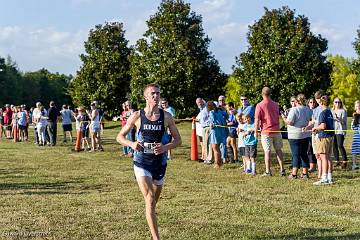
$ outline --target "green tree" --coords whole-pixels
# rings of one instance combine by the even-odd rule
[[[23,100],[21,97],[23,90],[21,86],[22,78],[17,66],[16,62],[12,61],[11,57],[9,55],[6,60],[0,57],[0,102],[1,106],[7,103],[17,104],[21,104]]]
[[[329,56],[328,58],[329,62],[331,62],[333,66],[333,70],[331,74],[331,85],[330,89],[331,99],[338,97],[342,100],[348,111],[349,116],[354,110],[354,102],[358,99],[360,94],[358,78],[357,74],[355,74],[353,70],[351,61],[339,55]]]
[[[229,76],[226,84],[224,90],[225,88],[226,96],[226,101],[229,102],[233,102],[236,106],[237,108],[241,106],[240,96],[241,94],[240,86],[236,77],[231,75],[232,76]]]
[[[356,75],[357,73],[357,80],[356,78],[357,86],[360,93],[360,29],[358,29],[357,32],[357,38],[356,38],[354,43],[353,43],[355,51],[356,52],[358,57],[352,61],[352,67],[355,73]],[[358,95],[357,100],[360,100],[360,98]]]
[[[34,72],[26,72],[23,77],[23,101],[28,104],[32,106],[38,101],[42,102],[46,108],[51,100],[55,102],[59,108],[63,104],[72,104],[70,96],[67,93],[67,89],[72,78],[71,74],[69,76],[62,74],[56,73],[52,73],[45,69],[41,69]]]
[[[128,40],[125,39],[123,27],[123,23],[113,22],[102,25],[96,25],[94,29],[90,30],[88,39],[85,43],[85,50],[86,54],[81,54],[80,57],[83,64],[75,77],[71,82],[69,90],[75,104],[80,105],[89,106],[92,100],[96,100],[100,102],[101,106],[105,111],[108,116],[118,115],[121,108],[121,103],[126,100],[126,94],[129,92],[130,78],[129,72],[130,64],[128,57],[131,50],[128,46]]]
[[[250,26],[247,38],[249,45],[248,50],[240,55],[237,59],[237,65],[234,70],[234,74],[238,79],[240,87],[249,98],[257,101],[261,100],[260,91],[265,86],[269,86],[272,90],[272,97],[282,105],[288,103],[290,96],[303,93],[307,96],[313,95],[314,92],[320,88],[325,90],[329,87],[331,66],[326,60],[326,58],[323,54],[327,49],[327,40],[320,36],[315,36],[310,30],[310,24],[307,18],[303,16],[295,16],[295,12],[287,7],[283,7],[280,9],[269,10],[265,7],[265,14],[254,24]]]
[[[144,86],[150,83],[158,83],[162,88],[162,96],[168,99],[170,103],[176,110],[179,117],[189,116],[196,112],[195,101],[196,97],[202,97],[206,99],[215,99],[222,92],[226,82],[226,77],[221,71],[217,61],[214,57],[208,50],[210,40],[204,33],[202,26],[202,17],[191,11],[190,4],[184,2],[180,0],[163,0],[160,5],[157,12],[147,21],[148,30],[145,33],[143,38],[137,41],[135,48],[131,56],[131,89],[132,99],[138,101],[143,99],[143,90]],[[140,106],[143,106],[143,102],[140,102]]]

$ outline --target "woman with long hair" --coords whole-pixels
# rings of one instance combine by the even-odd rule
[[[347,125],[347,113],[342,101],[338,96],[334,100],[334,104],[332,110],[332,112],[334,119],[335,135],[333,143],[333,153],[335,160],[335,166],[339,166],[340,165],[339,156],[339,150],[340,150],[342,157],[341,167],[342,169],[346,169],[347,165],[347,156],[346,151],[344,145],[344,141],[346,133]]]

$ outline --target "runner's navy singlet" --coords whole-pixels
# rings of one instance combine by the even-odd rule
[[[153,151],[154,143],[159,143],[168,144],[164,140],[165,132],[165,122],[164,111],[161,109],[159,109],[160,113],[160,117],[155,121],[151,121],[145,117],[145,112],[142,108],[140,111],[140,121],[141,121],[139,130],[137,134],[137,141],[143,146],[140,151],[134,151],[134,165],[141,168],[148,170],[152,175],[153,179],[158,180],[162,179],[164,177],[166,168],[167,153],[163,153],[156,156]]]

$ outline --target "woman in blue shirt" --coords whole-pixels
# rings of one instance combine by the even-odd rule
[[[224,141],[226,132],[224,127],[225,125],[225,120],[224,115],[222,111],[218,109],[213,101],[209,101],[207,104],[207,108],[209,112],[209,126],[210,124],[209,142],[214,152],[214,156],[215,164],[214,168],[220,168],[222,164],[221,158],[220,147],[220,143],[225,143]]]

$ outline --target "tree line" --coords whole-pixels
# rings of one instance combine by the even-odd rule
[[[72,102],[71,98],[67,92],[68,87],[70,82],[73,77],[71,75],[67,75],[56,73],[52,73],[45,69],[41,69],[37,71],[24,73],[19,70],[16,63],[8,56],[6,60],[0,56],[0,106],[3,107],[6,103],[18,105],[25,104],[29,107],[34,106],[36,102],[40,101],[44,104],[48,104],[52,100],[59,104],[71,104]]]
[[[255,103],[260,100],[260,91],[263,86],[269,86],[274,90],[273,98],[282,105],[288,104],[290,96],[302,92],[309,98],[315,91],[322,89],[332,96],[339,96],[350,110],[354,100],[360,94],[360,60],[327,55],[327,40],[321,36],[311,32],[309,19],[286,6],[279,9],[264,9],[264,15],[250,26],[247,35],[248,46],[246,51],[238,55],[232,73],[228,76],[222,72],[215,57],[209,50],[210,38],[206,35],[202,26],[202,17],[191,10],[191,5],[181,0],[162,0],[156,13],[147,20],[147,30],[134,46],[130,46],[126,38],[123,23],[117,22],[100,24],[91,29],[85,44],[85,53],[80,55],[82,65],[74,77],[50,73],[44,69],[34,73],[22,74],[8,63],[3,63],[10,75],[4,80],[11,84],[32,90],[37,99],[48,99],[47,92],[40,89],[40,85],[59,90],[58,97],[62,102],[71,102],[75,105],[88,106],[92,100],[98,100],[108,116],[118,115],[121,110],[121,103],[129,99],[139,107],[144,106],[142,89],[149,83],[158,83],[162,88],[162,94],[177,111],[179,117],[192,116],[197,110],[194,103],[196,98],[215,99],[221,94],[226,95],[228,99],[238,104],[240,94],[245,94]],[[354,43],[355,52],[360,56],[360,31],[358,31]],[[32,102],[35,97],[20,93],[19,100]],[[11,93],[5,97],[1,91],[0,103],[10,100]],[[3,76],[4,72],[0,72],[0,86],[4,83]]]

